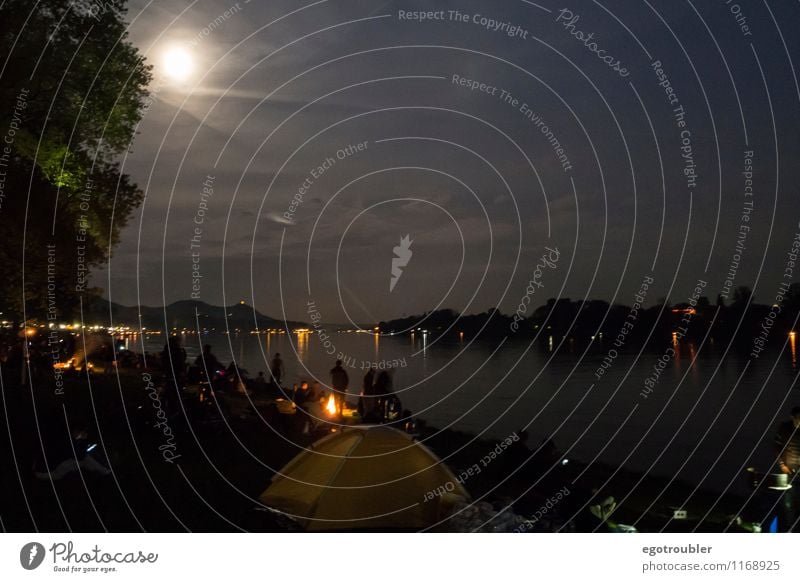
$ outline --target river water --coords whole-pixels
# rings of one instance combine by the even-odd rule
[[[585,462],[596,460],[662,476],[673,476],[719,491],[729,486],[740,493],[745,483],[743,470],[751,465],[767,471],[774,460],[772,441],[777,425],[787,419],[791,407],[800,404],[800,390],[793,388],[798,358],[792,341],[783,352],[777,350],[749,363],[747,358],[707,346],[698,354],[694,345],[675,345],[675,356],[666,362],[652,391],[645,398],[645,382],[664,351],[621,354],[598,380],[595,374],[606,352],[601,348],[584,353],[584,348],[554,345],[552,351],[520,342],[433,342],[425,335],[386,336],[330,331],[330,343],[324,345],[318,334],[210,334],[184,336],[184,344],[192,362],[203,344],[210,344],[218,358],[226,363],[233,358],[254,377],[259,370],[267,371],[272,354],[280,351],[285,364],[285,383],[314,378],[326,384],[336,356],[343,354],[350,378],[350,393],[358,394],[367,365],[394,366],[394,388],[406,408],[435,427],[450,428],[501,439],[522,428],[528,430],[530,446],[550,437],[567,456]],[[148,336],[145,349],[156,352],[163,348],[163,338]]]

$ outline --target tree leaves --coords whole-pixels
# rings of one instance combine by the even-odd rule
[[[96,265],[107,259],[131,213],[141,203],[142,194],[121,169],[119,155],[127,149],[142,116],[151,73],[137,49],[127,41],[124,0],[45,0],[38,2],[7,0],[0,8],[0,56],[0,93],[0,133],[4,133],[13,121],[18,128],[10,142],[13,164],[8,169],[5,199],[0,219],[7,242],[1,256],[6,261],[0,282],[1,307],[15,312],[43,310],[45,303],[46,261],[41,260],[40,246],[56,242],[59,261],[59,306],[67,314],[78,301],[76,257],[79,253],[86,265]],[[24,109],[14,108],[22,91],[26,96]]]

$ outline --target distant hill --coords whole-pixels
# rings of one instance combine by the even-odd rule
[[[128,326],[134,328],[141,326],[152,330],[161,329],[196,329],[199,324],[200,329],[223,331],[227,329],[249,331],[254,329],[283,328],[287,326],[291,329],[308,326],[305,322],[285,321],[276,319],[262,314],[249,305],[240,303],[229,306],[214,306],[198,300],[183,300],[172,303],[164,307],[134,306],[125,306],[97,297],[84,307],[84,320],[87,325],[118,326]]]

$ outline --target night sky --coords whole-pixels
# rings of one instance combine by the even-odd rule
[[[207,1],[188,3],[162,0],[129,3],[130,38],[154,67],[151,101],[123,167],[147,194],[108,266],[93,276],[111,300],[124,304],[159,305],[193,297],[215,305],[245,301],[271,316],[307,321],[307,301],[313,300],[325,321],[366,323],[445,307],[472,314],[496,306],[514,312],[543,254],[557,248],[559,260],[542,274],[532,304],[541,305],[550,297],[595,298],[629,305],[644,276],[654,274],[656,284],[647,301],[685,302],[701,278],[712,301],[722,290],[740,239],[741,260],[731,283],[753,287],[757,302],[772,303],[800,220],[799,192],[800,93],[794,66],[800,64],[800,3],[680,1],[534,3],[523,0],[438,2],[390,1],[247,2]],[[412,255],[390,293],[393,249],[410,234]],[[164,57],[177,48],[190,58],[184,81],[164,71]],[[752,164],[752,197],[743,173]],[[419,10],[430,12],[425,22],[414,19]]]

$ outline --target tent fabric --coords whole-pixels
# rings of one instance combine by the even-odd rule
[[[271,484],[260,497],[261,502],[292,517],[308,531],[379,529],[420,529],[432,526],[447,516],[451,503],[460,496],[469,500],[469,495],[452,473],[431,451],[405,433],[391,427],[379,425],[349,427],[321,439],[299,454],[274,476]],[[437,489],[447,495],[429,495]]]

